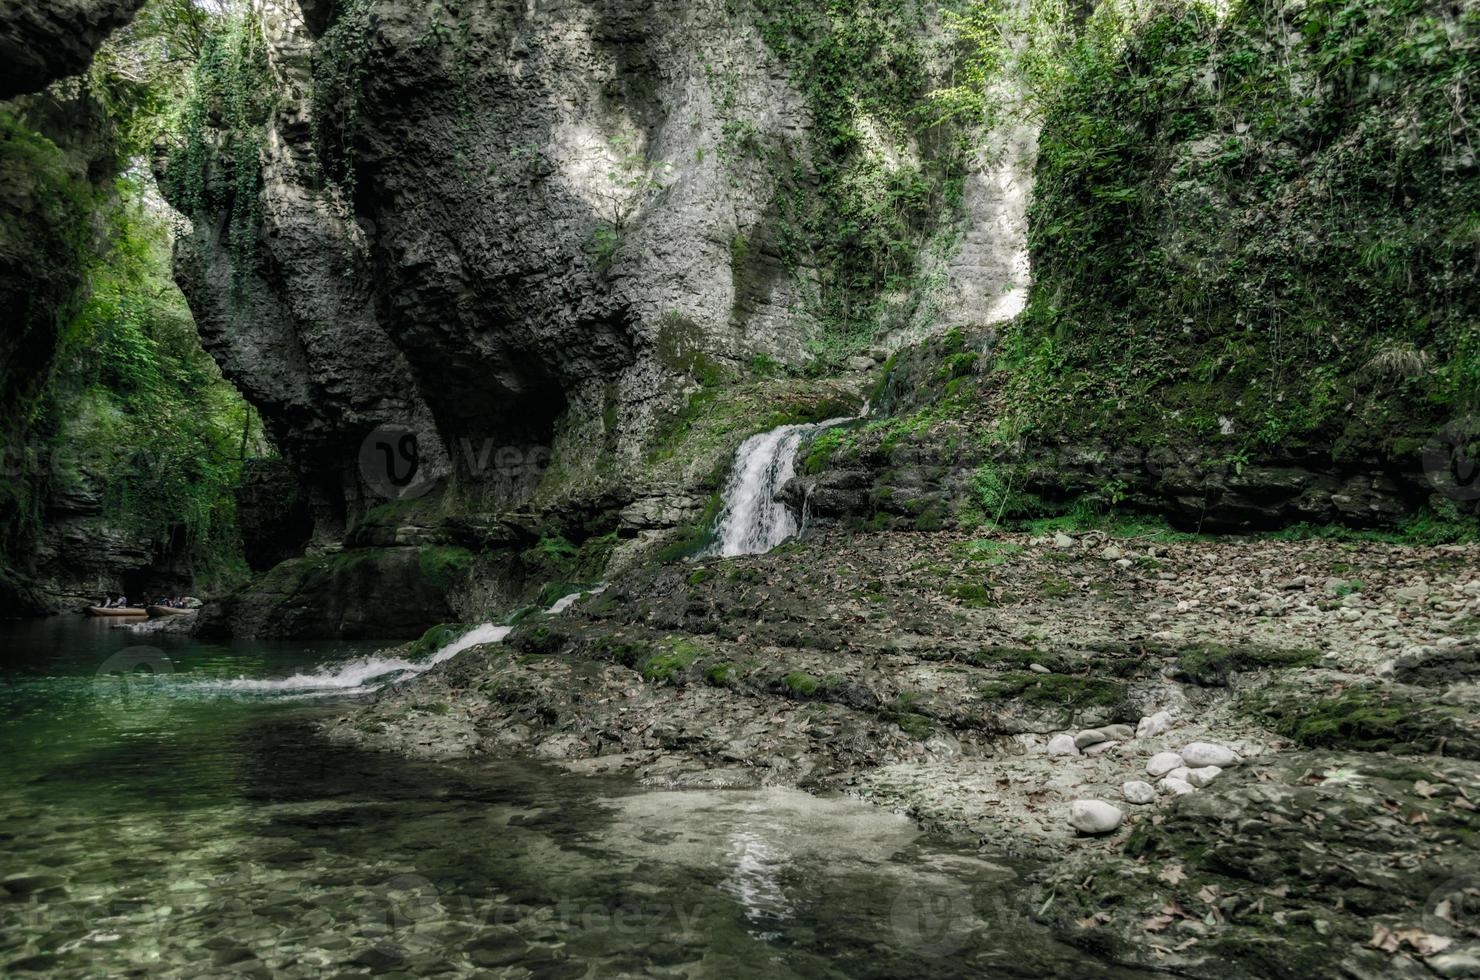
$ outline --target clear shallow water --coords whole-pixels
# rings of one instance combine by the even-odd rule
[[[341,644],[248,644],[221,646],[157,639],[121,662],[167,663],[156,676],[122,681],[114,671],[136,639],[95,620],[66,619],[0,627],[0,974],[310,977],[353,974],[542,977],[894,977],[1118,975],[1045,938],[1017,909],[1013,870],[923,838],[907,821],[855,802],[784,791],[655,792],[625,782],[574,778],[529,765],[441,766],[335,748],[314,737],[312,721],[343,702],[299,699],[225,684],[236,679],[280,680],[364,656],[369,650]]]

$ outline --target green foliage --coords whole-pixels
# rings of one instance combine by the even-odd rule
[[[171,125],[175,144],[169,160],[166,196],[191,219],[214,223],[219,215],[227,215],[227,241],[239,277],[247,274],[253,265],[262,217],[260,161],[267,117],[274,97],[262,26],[251,6],[211,19],[198,57]]]
[[[355,196],[356,176],[353,139],[359,120],[361,95],[368,69],[368,61],[376,20],[370,0],[343,0],[333,23],[315,46],[313,68],[314,143],[318,161],[326,179],[342,188],[348,198]]]
[[[928,34],[928,10],[911,0],[832,0],[803,4],[782,0],[757,0],[761,37],[789,69],[795,85],[805,94],[813,116],[805,161],[783,157],[774,164],[789,189],[780,202],[783,212],[780,247],[791,268],[818,270],[818,290],[808,298],[808,310],[823,327],[813,350],[824,362],[835,363],[872,340],[884,314],[884,293],[914,285],[925,241],[958,212],[969,142],[922,109],[931,90],[930,53],[922,39]]]
[[[87,299],[63,332],[56,372],[33,422],[33,439],[48,447],[52,488],[102,493],[104,515],[114,524],[142,534],[206,574],[239,575],[241,559],[234,501],[245,454],[260,446],[260,422],[201,349],[188,308],[171,279],[169,230],[164,215],[147,199],[146,178],[133,173],[118,181],[116,202],[107,214],[109,249],[86,269]]]
[[[1472,8],[1428,8],[1412,0],[1291,0],[1279,3],[1235,3],[1224,17],[1202,3],[1164,0],[1133,22],[1112,5],[1101,5],[1075,41],[1056,49],[1061,69],[1037,95],[1044,120],[1030,230],[1036,281],[1029,310],[1009,336],[1002,365],[1013,373],[1009,401],[1028,429],[1084,431],[1145,444],[1170,437],[1226,446],[1230,454],[1330,446],[1338,457],[1385,451],[1397,439],[1431,433],[1439,421],[1478,403],[1480,295],[1472,286],[1480,191],[1473,150],[1455,136],[1479,123],[1475,102],[1451,97],[1475,84],[1474,38],[1479,14]]]

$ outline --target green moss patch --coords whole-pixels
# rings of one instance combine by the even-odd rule
[[[1204,645],[1186,650],[1178,656],[1172,670],[1172,677],[1206,687],[1227,687],[1233,674],[1263,670],[1281,670],[1312,666],[1320,662],[1321,655],[1315,650],[1283,650],[1251,646],[1233,646]]]
[[[1417,755],[1435,752],[1470,759],[1480,759],[1480,740],[1470,720],[1455,708],[1425,702],[1374,687],[1351,688],[1333,697],[1313,698],[1301,690],[1271,692],[1252,701],[1249,710],[1272,723],[1277,732],[1305,747]]]
[[[1061,707],[1076,711],[1094,707],[1113,708],[1126,702],[1127,688],[1124,682],[1059,674],[1043,674],[1024,672],[1004,674],[979,686],[979,693],[985,700],[1005,702],[1017,701],[1035,707]]]

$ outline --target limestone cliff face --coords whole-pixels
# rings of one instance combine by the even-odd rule
[[[783,259],[782,215],[806,167],[813,108],[754,25],[748,6],[717,0],[636,1],[505,0],[453,5],[370,0],[338,5],[277,1],[265,15],[277,98],[262,155],[262,219],[256,257],[242,271],[223,242],[225,223],[201,220],[179,246],[177,268],[208,350],[263,413],[277,442],[309,488],[321,540],[336,539],[378,500],[359,463],[362,443],[380,425],[401,425],[418,435],[422,474],[442,481],[464,512],[556,503],[577,492],[623,504],[662,492],[643,463],[656,435],[706,375],[748,365],[756,356],[802,364],[817,327],[804,313],[817,273],[804,261]],[[943,226],[959,220],[961,245],[939,253],[935,328],[1011,315],[1000,297],[1027,284],[1020,225],[1027,190],[1002,174],[1031,167],[1031,133],[967,177],[964,213],[942,215]]]

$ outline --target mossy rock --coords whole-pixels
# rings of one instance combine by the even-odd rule
[[[1428,703],[1388,690],[1368,686],[1349,689],[1333,697],[1315,698],[1308,690],[1294,689],[1264,692],[1250,703],[1250,712],[1271,722],[1278,733],[1305,747],[1416,755],[1436,752],[1464,759],[1480,759],[1480,741],[1468,717],[1460,710],[1444,705]]]
[[[673,682],[686,671],[706,652],[703,647],[687,639],[669,637],[660,647],[660,652],[649,658],[643,666],[642,673],[647,680],[660,683]]]
[[[412,660],[430,656],[461,638],[474,628],[473,624],[448,623],[431,627],[421,637],[410,644],[407,649],[407,657]]]
[[[506,641],[508,645],[517,650],[527,654],[542,656],[553,654],[565,647],[571,641],[571,635],[562,627],[551,621],[544,621],[531,626],[521,627],[515,630]]]
[[[709,666],[705,671],[705,681],[714,687],[731,687],[738,681],[738,672],[733,665],[726,663],[720,663]]]
[[[814,697],[824,687],[824,682],[804,672],[793,672],[782,678],[782,686],[793,696],[805,699]]]
[[[1190,648],[1179,656],[1171,672],[1173,677],[1205,687],[1228,687],[1233,674],[1265,670],[1283,670],[1316,665],[1322,659],[1318,651],[1306,649],[1284,650],[1253,646],[1234,646],[1204,645]]]
[[[1091,708],[1116,709],[1126,703],[1127,686],[1121,682],[1097,678],[1081,677],[1057,673],[1043,674],[1026,672],[1004,674],[994,680],[985,682],[979,688],[980,695],[988,701],[1019,702],[1035,708],[1061,707],[1076,712]]]

